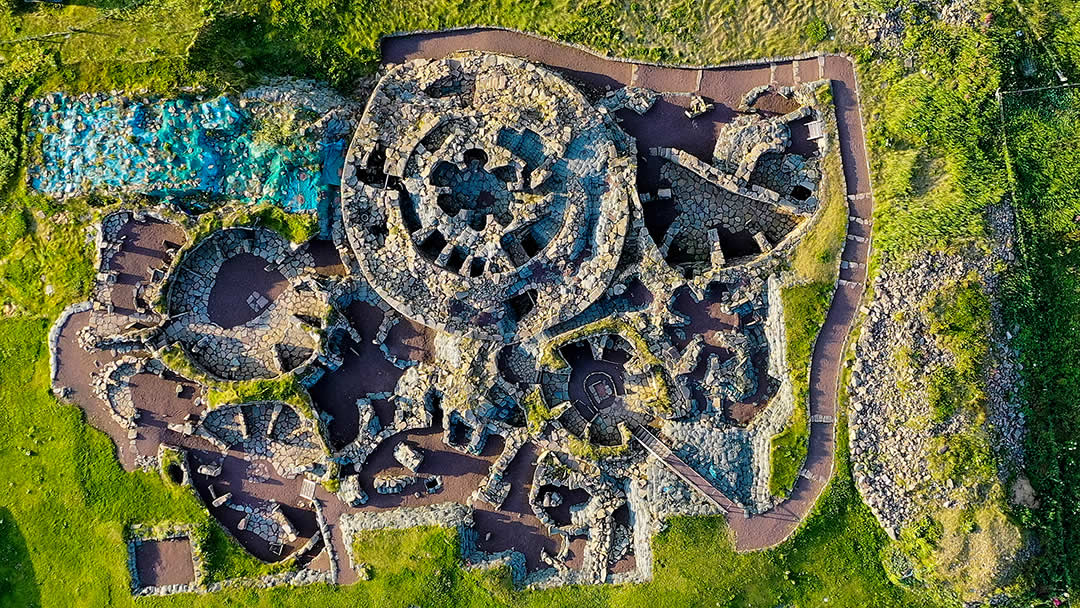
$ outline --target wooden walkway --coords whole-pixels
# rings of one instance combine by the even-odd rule
[[[635,426],[632,430],[632,435],[634,439],[657,458],[684,481],[715,505],[719,507],[729,514],[740,513],[745,513],[744,509],[732,501],[676,454],[662,441],[646,428],[641,426]]]

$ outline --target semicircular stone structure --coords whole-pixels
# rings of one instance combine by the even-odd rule
[[[327,312],[327,294],[304,273],[314,263],[309,254],[293,251],[288,241],[272,230],[249,228],[228,228],[211,234],[184,257],[170,283],[167,304],[170,318],[165,330],[168,341],[179,343],[192,361],[214,377],[226,380],[244,380],[275,377],[295,370],[317,356],[320,341],[316,332]]]
[[[627,231],[636,173],[634,143],[606,114],[593,107],[580,91],[551,71],[509,56],[464,53],[433,61],[413,61],[391,69],[375,89],[347,155],[342,184],[343,219],[347,238],[364,275],[384,299],[412,320],[456,334],[508,342],[525,339],[578,314],[603,293],[612,277]]]

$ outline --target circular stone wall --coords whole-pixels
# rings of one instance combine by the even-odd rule
[[[212,233],[186,254],[170,280],[167,304],[169,319],[165,331],[168,339],[181,345],[191,360],[213,376],[226,380],[245,380],[274,377],[290,372],[311,360],[318,353],[319,338],[304,327],[305,323],[317,328],[326,312],[325,296],[298,273],[314,264],[307,254],[293,252],[289,243],[276,232],[264,229],[228,228]]]
[[[548,70],[511,57],[467,52],[436,61],[414,61],[391,69],[375,89],[348,153],[342,183],[343,219],[348,240],[367,279],[392,306],[416,321],[454,333],[510,342],[528,337],[581,312],[603,293],[612,277],[627,229],[630,197],[635,184],[636,158],[631,140],[569,83]]]

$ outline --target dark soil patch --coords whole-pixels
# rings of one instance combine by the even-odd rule
[[[431,360],[434,354],[434,332],[429,328],[409,320],[403,319],[392,327],[388,333],[386,343],[389,352],[400,359],[423,362]]]
[[[492,463],[503,448],[504,442],[502,436],[490,436],[483,452],[479,455],[468,454],[452,448],[443,441],[442,428],[411,430],[391,436],[377,447],[362,466],[359,474],[362,488],[368,493],[369,501],[361,510],[381,509],[396,507],[412,507],[445,502],[467,503],[469,498],[487,476]],[[379,494],[374,491],[373,480],[378,473],[400,475],[411,475],[422,479],[399,494]],[[393,449],[402,442],[410,442],[425,455],[417,473],[412,473],[400,465],[393,456]],[[442,488],[431,494],[426,493],[423,479],[435,475],[442,476]]]
[[[244,453],[230,449],[223,461],[220,454],[203,450],[191,451],[194,484],[199,495],[213,516],[233,534],[243,547],[256,557],[267,562],[275,562],[284,559],[306,543],[318,531],[314,511],[309,508],[307,501],[299,497],[303,476],[288,480],[278,475],[270,463],[263,459],[244,460]],[[238,524],[245,514],[228,506],[212,507],[211,485],[215,496],[220,496],[227,492],[232,493],[230,504],[264,507],[271,499],[279,503],[284,514],[297,531],[297,540],[285,544],[280,555],[273,552],[269,543],[249,530],[239,530]],[[207,477],[197,472],[198,465],[222,462],[222,474],[214,478]]]
[[[393,392],[403,371],[389,362],[377,344],[372,344],[371,340],[376,337],[383,315],[379,308],[363,302],[353,302],[345,311],[346,317],[361,336],[360,342],[347,338],[339,345],[344,358],[342,365],[335,370],[327,372],[309,391],[317,409],[334,417],[329,426],[331,447],[340,449],[355,439],[359,430],[359,414],[355,404],[357,400],[371,393]],[[389,425],[393,420],[394,409],[389,402],[376,400],[372,402],[382,425]]]
[[[178,247],[187,241],[182,229],[175,225],[150,219],[144,222],[131,220],[123,226],[119,232],[119,236],[125,239],[120,248],[119,252],[112,257],[109,263],[109,269],[118,273],[117,279],[111,290],[111,299],[115,311],[122,314],[135,314],[136,303],[135,288],[137,283],[150,283],[154,268],[163,269],[171,262],[171,258],[165,251],[171,247]],[[143,307],[147,306],[148,302],[140,302]]]
[[[656,102],[646,114],[640,115],[631,110],[619,110],[616,115],[620,118],[623,129],[636,138],[639,154],[646,155],[651,147],[668,147],[681,149],[704,161],[711,161],[716,139],[723,125],[732,121],[739,114],[730,106],[721,102],[714,102],[714,109],[696,118],[688,118],[685,113],[690,104],[691,96],[665,96]]]
[[[314,258],[315,262],[314,271],[320,274],[328,276],[346,276],[347,270],[342,262],[338,251],[331,241],[325,240],[314,239],[307,242],[305,246],[307,252]]]
[[[268,263],[265,259],[248,253],[239,253],[222,263],[211,290],[208,305],[208,314],[211,321],[226,329],[241,325],[259,316],[285,289],[288,285],[286,278],[276,269],[266,270]],[[255,308],[247,302],[255,294],[262,296],[269,303]]]
[[[768,92],[759,97],[753,105],[753,109],[769,117],[783,115],[798,109],[799,105],[797,101],[783,96],[778,93],[772,92]]]
[[[560,540],[546,534],[546,526],[536,517],[528,500],[539,451],[535,444],[527,443],[522,447],[508,466],[505,477],[511,484],[511,491],[501,509],[496,510],[485,503],[478,503],[474,516],[475,527],[479,535],[478,548],[489,554],[513,548],[525,555],[527,571],[534,571],[546,567],[540,560],[540,551],[545,550],[551,555],[556,555]]]
[[[595,359],[590,347],[584,341],[565,346],[561,351],[567,362],[571,367],[569,390],[571,400],[587,420],[591,419],[598,410],[610,406],[618,395],[625,395],[625,371],[622,363]],[[599,389],[606,392],[593,396],[588,388],[595,383],[599,383],[603,386]],[[617,356],[625,362],[625,355],[613,353],[613,358]]]
[[[565,561],[566,566],[572,569],[579,569],[583,566],[584,554],[587,542],[587,538],[583,536],[577,536],[567,540],[563,538],[562,542],[570,542]]]
[[[179,484],[183,482],[183,471],[180,466],[174,463],[175,464],[169,464],[166,468],[165,473],[169,481],[175,484]]]
[[[654,296],[640,279],[635,277],[628,283],[627,288],[623,295],[628,301],[632,309],[642,309],[651,305],[654,300]]]
[[[555,522],[558,526],[568,526],[571,522],[571,507],[584,504],[588,502],[590,498],[589,493],[585,490],[580,488],[572,489],[550,485],[540,486],[538,500],[542,500],[545,493],[550,492],[555,492],[562,496],[562,501],[560,505],[556,507],[541,507]]]
[[[809,124],[812,119],[808,117],[789,123],[789,127],[791,136],[791,142],[788,148],[788,152],[794,153],[806,157],[810,157],[816,154],[818,150],[817,143],[809,139]]]
[[[190,540],[185,538],[157,541],[144,541],[137,545],[135,551],[136,568],[142,587],[185,584],[193,583],[195,579]]]
[[[681,339],[672,334],[673,341],[678,348],[682,349],[686,347],[695,335],[702,335],[706,343],[712,346],[721,347],[722,343],[716,333],[734,330],[740,326],[741,321],[738,315],[723,312],[723,305],[718,301],[711,301],[707,299],[696,301],[688,288],[680,288],[676,293],[672,305],[673,310],[689,318],[689,324],[681,327],[685,335]]]
[[[336,370],[325,373],[310,390],[313,403],[319,411],[328,413],[333,419],[328,426],[331,446],[340,449],[355,439],[359,431],[359,412],[355,402],[371,393],[392,392],[403,371],[388,362],[379,348],[366,340],[360,344],[348,338],[343,345],[344,361]],[[388,425],[393,422],[394,406],[388,400],[373,400],[372,404],[381,424]]]
[[[196,400],[203,392],[198,384],[167,371],[161,376],[145,372],[135,375],[129,380],[133,401],[139,414],[136,444],[139,453],[143,455],[152,455],[157,453],[157,446],[163,443],[176,444],[184,442],[186,437],[167,428],[169,424],[183,424],[191,417],[197,416],[202,409],[195,404]],[[181,387],[179,394],[176,387]]]

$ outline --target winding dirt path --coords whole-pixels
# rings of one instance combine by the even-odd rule
[[[631,85],[644,86],[669,93],[646,117],[619,114],[625,128],[638,140],[639,150],[660,146],[679,147],[708,161],[720,126],[732,120],[743,93],[759,84],[789,85],[826,78],[832,83],[849,211],[848,237],[843,250],[840,280],[813,352],[810,382],[811,429],[807,461],[789,498],[768,512],[747,517],[739,508],[724,508],[739,552],[773,547],[787,539],[811,510],[832,476],[836,446],[835,427],[840,371],[845,344],[864,290],[873,204],[854,64],[844,56],[827,55],[778,60],[769,59],[721,67],[665,67],[611,59],[577,48],[523,33],[492,28],[474,28],[449,31],[399,35],[382,39],[382,63],[395,64],[417,58],[439,58],[460,50],[476,50],[513,54],[548,66],[598,91]],[[699,94],[716,103],[716,109],[700,119],[688,120],[681,115],[687,92]]]

